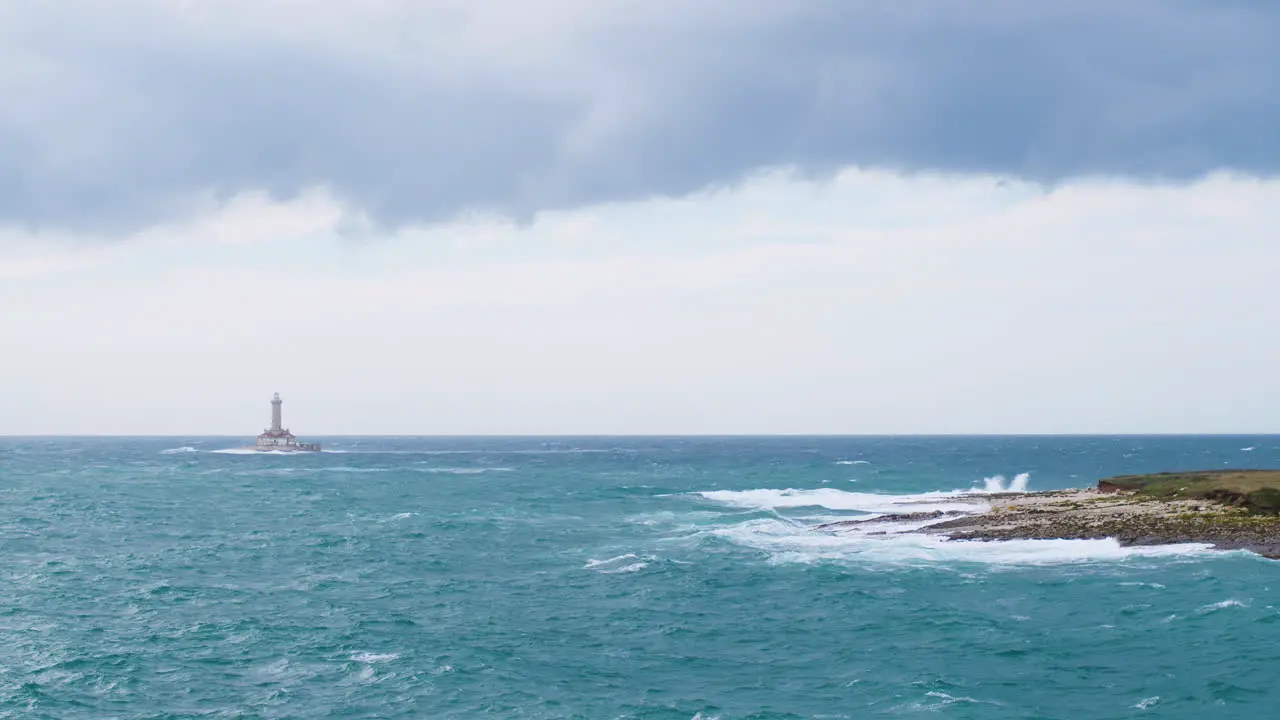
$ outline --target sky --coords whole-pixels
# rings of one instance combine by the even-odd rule
[[[1071,433],[1280,432],[1280,307],[1275,294],[1280,258],[1280,5],[1254,0],[1028,3],[1017,0],[777,1],[463,0],[66,0],[58,3],[0,2],[0,169],[0,434],[256,434],[269,420],[271,393],[283,395],[286,422],[297,434]]]

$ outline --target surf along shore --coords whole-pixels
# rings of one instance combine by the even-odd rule
[[[977,514],[939,511],[827,523],[816,529],[838,531],[869,523],[913,522],[938,519],[912,532],[935,533],[956,540],[1070,539],[1113,538],[1125,546],[1206,543],[1223,550],[1244,549],[1272,559],[1280,559],[1280,470],[1221,470],[1122,476],[1100,480],[1096,488],[1029,492],[994,493],[982,496],[991,509]]]

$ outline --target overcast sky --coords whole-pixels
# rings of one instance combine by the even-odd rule
[[[1009,0],[684,0],[415,0],[65,0],[55,3],[0,1],[0,434],[256,434],[268,420],[271,392],[284,395],[286,423],[299,434],[1280,432],[1280,301],[1280,4],[1255,0],[1078,0],[1056,3]]]

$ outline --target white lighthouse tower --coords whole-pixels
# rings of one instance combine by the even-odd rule
[[[269,432],[276,433],[282,432],[282,401],[277,391],[271,400],[272,410],[272,420]]]
[[[282,425],[282,399],[277,391],[271,401],[272,411],[270,428],[258,436],[255,448],[260,451],[282,451],[286,452],[309,451],[319,451],[321,446],[317,443],[298,443],[296,437]]]

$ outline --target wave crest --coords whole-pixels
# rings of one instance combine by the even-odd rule
[[[998,541],[952,540],[943,535],[921,531],[938,520],[934,517],[900,517],[926,513],[973,514],[990,511],[986,496],[997,493],[1028,491],[1030,473],[1019,473],[1009,482],[1001,475],[985,478],[980,488],[898,495],[850,492],[830,488],[723,490],[697,492],[696,496],[732,508],[773,511],[773,517],[756,516],[740,522],[695,530],[691,537],[720,539],[738,546],[767,552],[771,562],[867,561],[894,565],[941,564],[970,562],[994,565],[1050,565],[1096,561],[1126,561],[1137,558],[1166,558],[1201,555],[1212,550],[1209,544],[1194,543],[1158,546],[1124,547],[1115,539],[1043,539]],[[850,519],[849,515],[831,516],[823,510],[865,513],[856,524],[845,524],[837,531],[818,531],[815,524]],[[799,515],[793,509],[805,508]]]
[[[773,510],[789,508],[820,508],[835,510],[898,514],[939,511],[976,513],[988,509],[987,504],[965,498],[967,491],[935,492],[906,495],[850,492],[831,488],[815,489],[760,489],[737,491],[703,491],[696,494],[706,499],[733,507],[762,510]]]
[[[631,553],[626,554],[603,560],[590,559],[582,568],[605,574],[616,574],[636,572],[648,567],[648,561],[655,559],[648,556],[641,558]]]
[[[770,563],[869,562],[873,564],[893,566],[929,566],[969,563],[998,566],[1043,566],[1105,561],[1121,562],[1139,559],[1199,556],[1213,551],[1208,544],[1124,547],[1116,539],[1072,540],[1056,539],[995,541],[951,540],[943,536],[917,532],[930,521],[908,524],[870,522],[853,530],[836,533],[816,532],[809,526],[772,518],[758,518],[744,522],[703,531],[696,535],[716,538],[743,547],[768,553]]]
[[[982,491],[991,493],[1002,492],[1027,492],[1030,478],[1030,473],[1023,472],[1016,475],[1011,482],[1007,482],[1003,475],[997,475],[983,479],[984,485]]]

